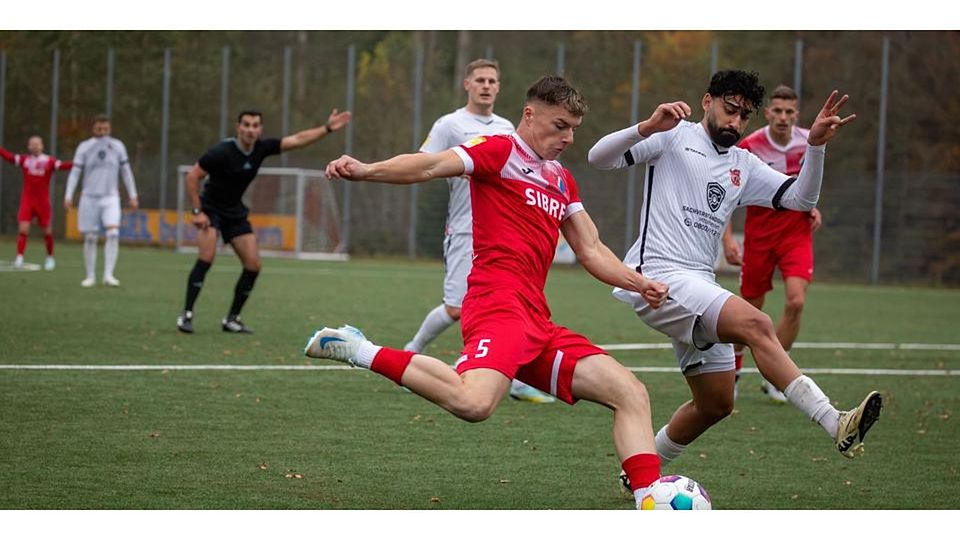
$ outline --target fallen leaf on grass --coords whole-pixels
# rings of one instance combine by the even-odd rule
[[[703,453],[700,453],[698,458],[705,459],[707,458],[707,454]]]
[[[814,462],[824,462],[828,461],[828,459],[823,457],[816,457],[812,458],[813,463]]]
[[[263,462],[257,467],[261,470],[267,470],[268,468],[268,464],[265,462]]]
[[[439,503],[441,502],[439,497],[432,497],[430,500],[431,503]]]
[[[848,486],[852,485],[852,481],[848,480],[845,480],[844,483],[844,485]]]
[[[799,499],[799,494],[794,494],[791,496],[791,500],[795,500]]]
[[[500,479],[499,482],[501,484],[506,484],[510,483],[510,480],[504,479]]]
[[[285,473],[285,478],[292,479],[303,479],[303,475],[300,473],[287,473],[286,475]]]
[[[161,435],[157,432],[152,432],[147,436],[150,438],[154,439],[158,439],[160,436]]]

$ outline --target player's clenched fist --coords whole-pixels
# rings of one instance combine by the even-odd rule
[[[363,180],[367,171],[367,165],[348,155],[342,155],[341,157],[329,163],[325,170],[326,176],[331,179],[336,178],[340,178],[350,180]]]
[[[638,292],[640,292],[646,302],[654,309],[659,308],[667,300],[669,287],[665,284],[650,279],[644,278],[643,284]]]

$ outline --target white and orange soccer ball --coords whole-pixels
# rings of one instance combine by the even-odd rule
[[[660,478],[650,486],[640,503],[638,509],[643,510],[712,510],[711,498],[705,489],[697,482],[689,478],[677,474]]]

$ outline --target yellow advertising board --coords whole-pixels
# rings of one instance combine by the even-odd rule
[[[139,243],[161,245],[174,245],[176,241],[176,210],[167,210],[163,211],[148,209],[133,211],[124,209],[120,229],[120,240],[125,243]],[[248,218],[255,232],[260,249],[268,249],[294,251],[296,238],[296,220],[294,216],[267,214],[250,214]],[[191,223],[192,216],[188,213],[182,215],[183,229],[183,245],[196,245],[197,230]],[[69,208],[66,217],[66,238],[78,240],[82,238],[77,226],[77,208]]]

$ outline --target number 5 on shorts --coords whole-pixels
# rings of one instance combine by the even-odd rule
[[[480,358],[485,357],[489,353],[489,349],[485,345],[491,341],[491,339],[480,339],[478,345],[477,349],[478,353],[475,356],[475,358]]]

